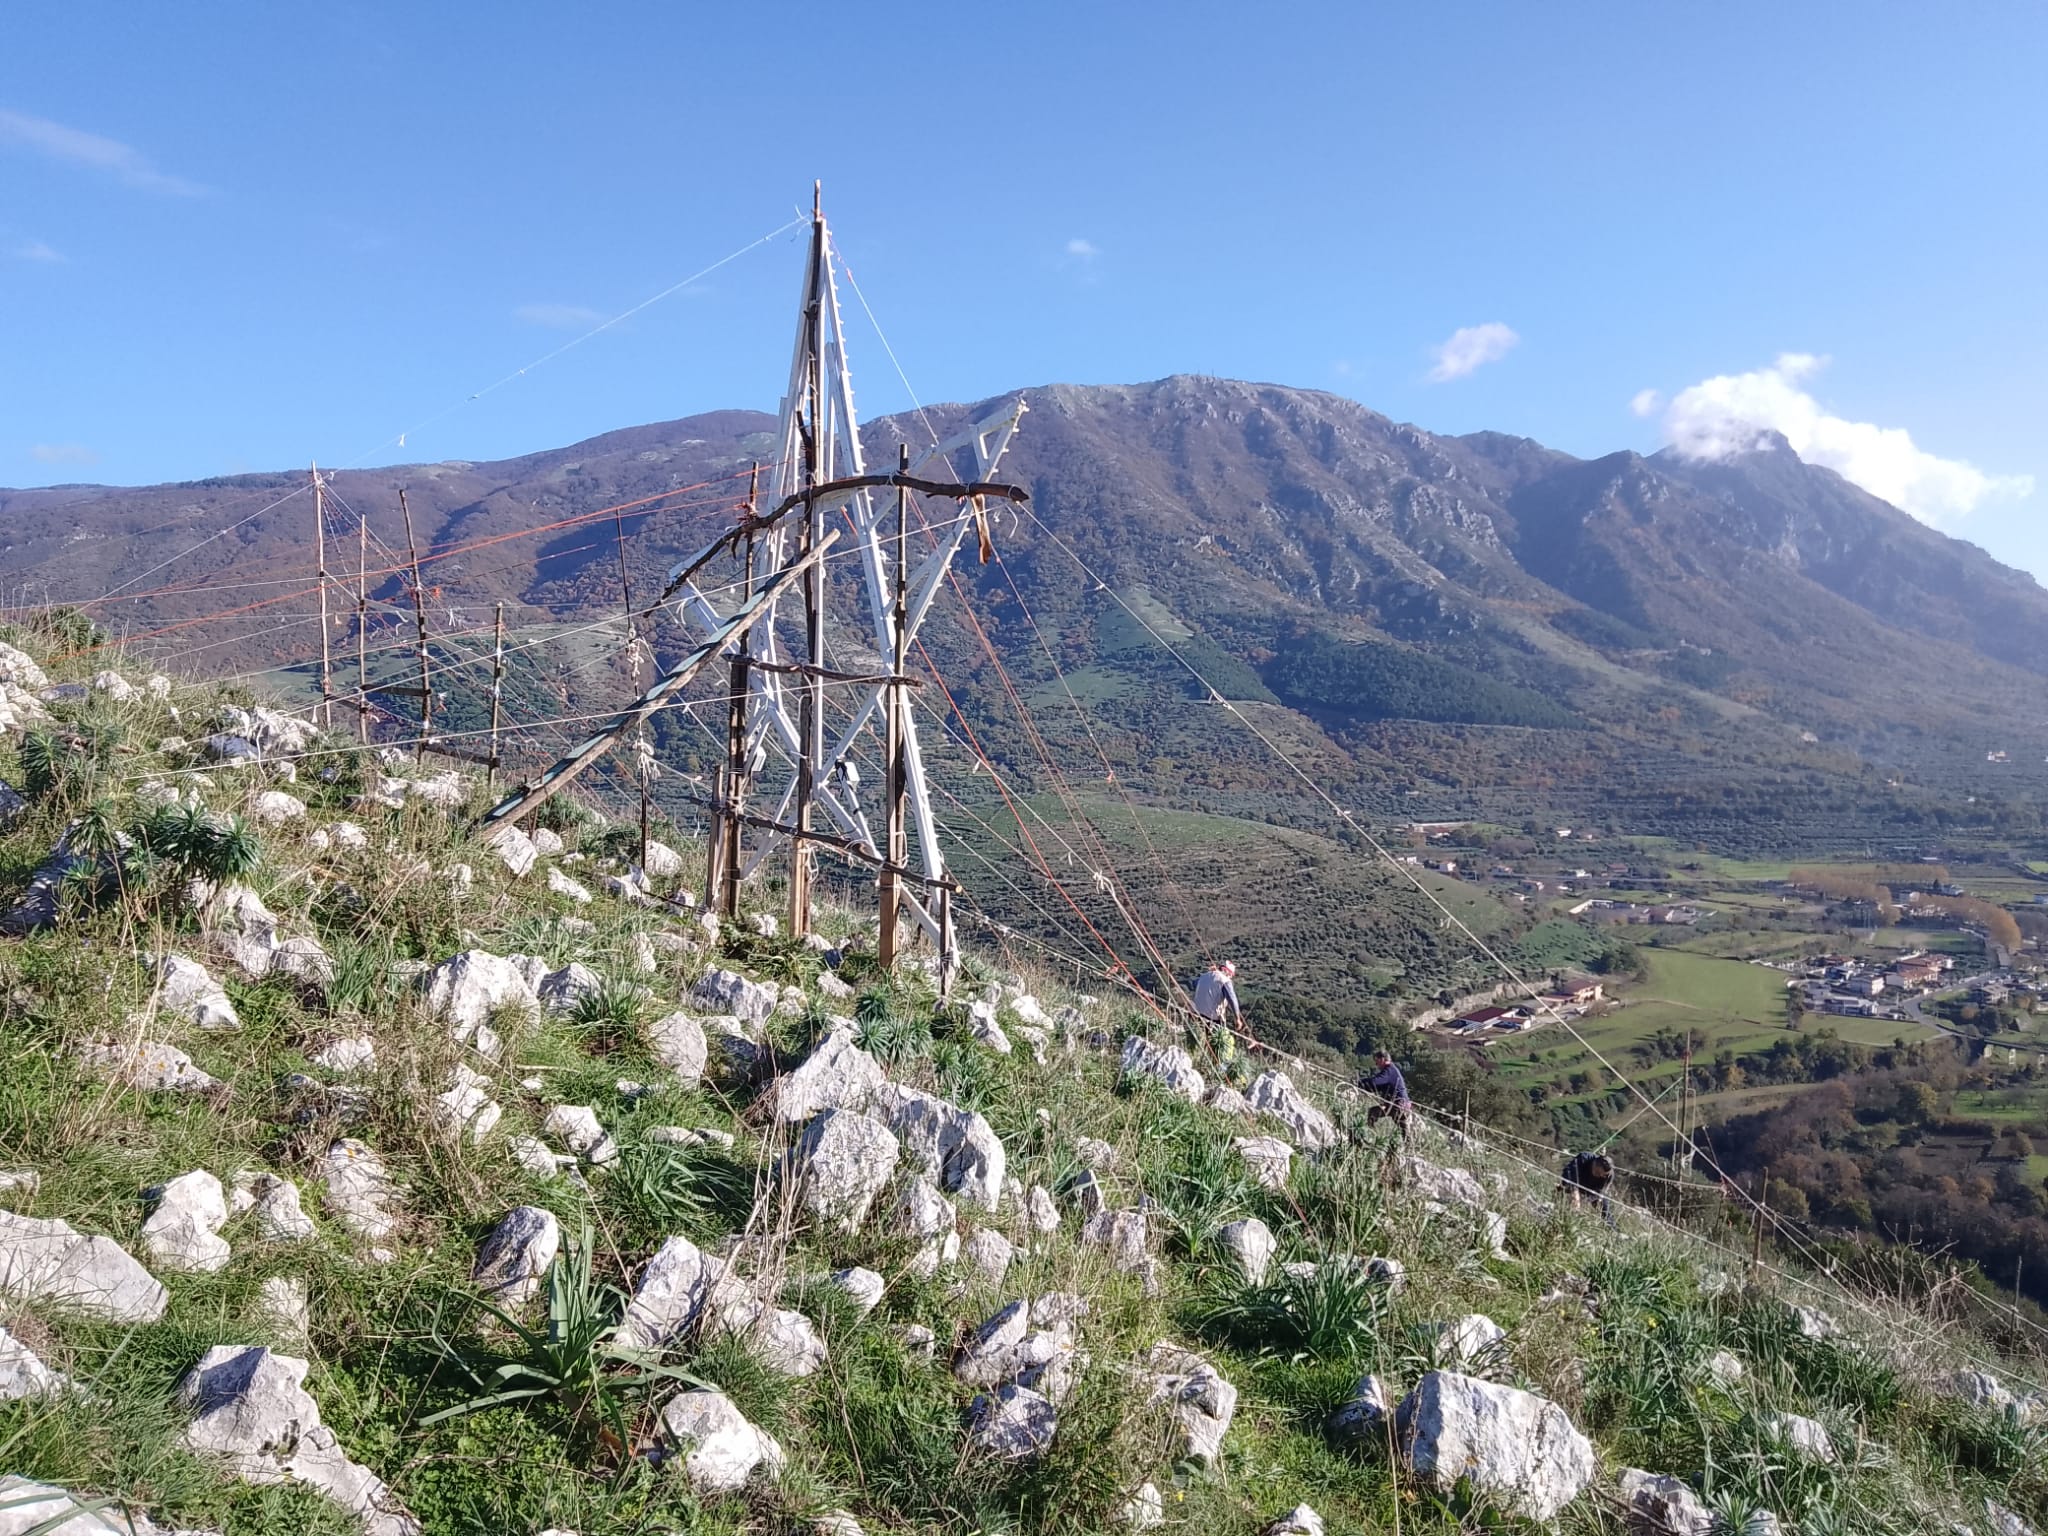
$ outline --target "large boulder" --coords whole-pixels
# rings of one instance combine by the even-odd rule
[[[895,1173],[900,1151],[898,1140],[884,1123],[856,1110],[829,1108],[813,1117],[785,1162],[785,1175],[796,1179],[805,1209],[815,1218],[850,1231],[858,1229],[865,1220],[873,1202]]]
[[[547,1271],[557,1258],[561,1237],[559,1221],[553,1213],[539,1207],[518,1206],[507,1213],[483,1242],[473,1267],[472,1280],[495,1304],[509,1312],[523,1308],[539,1291]]]
[[[1429,1372],[1397,1410],[1401,1445],[1415,1473],[1446,1495],[1462,1481],[1506,1512],[1536,1522],[1549,1522],[1583,1491],[1595,1475],[1595,1458],[1591,1444],[1558,1405],[1538,1395],[1444,1370]]]
[[[82,1235],[61,1220],[31,1218],[0,1209],[0,1296],[73,1309],[88,1316],[125,1324],[153,1322],[162,1317],[169,1300],[164,1287],[110,1237]]]
[[[695,1389],[678,1395],[665,1404],[660,1413],[661,1436],[670,1457],[679,1458],[692,1488],[701,1495],[729,1494],[742,1490],[758,1468],[771,1479],[779,1478],[787,1461],[781,1446],[748,1421],[722,1392]]]
[[[1253,1081],[1245,1097],[1253,1110],[1278,1120],[1289,1129],[1296,1144],[1310,1152],[1323,1151],[1338,1144],[1342,1138],[1332,1121],[1302,1095],[1285,1073],[1269,1070]]]
[[[1140,1035],[1126,1039],[1121,1056],[1121,1072],[1128,1077],[1150,1077],[1192,1103],[1201,1103],[1208,1085],[1188,1052],[1178,1045],[1158,1046]]]
[[[348,1458],[331,1430],[323,1426],[318,1404],[302,1386],[309,1363],[259,1346],[222,1345],[209,1349],[177,1387],[178,1402],[195,1415],[183,1438],[189,1450],[222,1458],[233,1474],[253,1484],[298,1483],[314,1488],[356,1516],[369,1536],[416,1536],[419,1527],[376,1475]]]
[[[123,1509],[117,1501],[74,1493],[56,1485],[38,1482],[15,1475],[0,1476],[0,1536],[204,1536],[197,1532],[169,1533],[141,1513]]]
[[[887,1085],[886,1074],[878,1062],[860,1047],[851,1029],[833,1029],[822,1038],[802,1063],[776,1080],[774,1087],[774,1114],[780,1124],[802,1123],[827,1110],[867,1110]]]
[[[780,996],[775,987],[753,982],[736,972],[723,969],[712,969],[704,974],[693,987],[690,999],[693,1005],[711,1014],[734,1016],[755,1025],[764,1024],[774,1011]]]
[[[1001,1142],[983,1116],[917,1090],[890,1083],[877,1095],[873,1112],[886,1121],[899,1140],[906,1158],[946,1189],[993,1212],[999,1207],[1006,1170],[1006,1155]]]

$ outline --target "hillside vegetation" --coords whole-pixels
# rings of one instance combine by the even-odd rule
[[[479,782],[325,735],[243,698],[111,668],[69,636],[14,630],[0,653],[7,800],[0,869],[17,892],[0,962],[0,1532],[462,1533],[1089,1533],[1151,1528],[1217,1535],[1495,1531],[2024,1532],[2048,1513],[2037,1363],[2003,1361],[1932,1306],[1897,1306],[1730,1251],[1626,1208],[1614,1228],[1557,1196],[1555,1168],[1420,1118],[1408,1140],[1303,1062],[1225,1051],[1139,1006],[975,957],[949,1006],[923,966],[876,967],[864,915],[831,910],[810,944],[777,936],[764,911],[723,929],[676,901],[691,866],[564,801],[527,835],[478,840]]]

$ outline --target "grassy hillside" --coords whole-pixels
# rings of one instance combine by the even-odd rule
[[[231,719],[213,690],[146,688],[87,687],[5,738],[0,775],[31,794],[0,842],[0,869],[19,887],[68,827],[74,852],[109,860],[63,882],[53,925],[0,943],[0,1240],[26,1221],[62,1221],[136,1256],[165,1288],[155,1316],[118,1322],[54,1300],[24,1269],[0,1264],[0,1326],[73,1384],[0,1401],[0,1470],[172,1527],[339,1536],[364,1524],[303,1479],[252,1485],[191,1440],[178,1386],[214,1346],[269,1347],[297,1361],[337,1449],[389,1486],[369,1528],[447,1533],[1096,1533],[1130,1528],[1132,1504],[1169,1530],[1251,1536],[1303,1503],[1329,1533],[1529,1531],[1524,1488],[1487,1470],[1528,1445],[1495,1447],[1462,1478],[1430,1472],[1428,1415],[1350,1435],[1334,1419],[1370,1372],[1391,1392],[1528,1392],[1591,1439],[1598,1474],[1574,1477],[1556,1526],[1575,1536],[1620,1531],[1623,1467],[1674,1474],[1734,1526],[1767,1509],[1805,1536],[1987,1527],[1987,1501],[2043,1519],[2048,1483],[2033,1406],[2001,1411],[1960,1401],[1941,1373],[1978,1362],[2030,1391],[2039,1359],[2001,1360],[1928,1298],[1860,1297],[1781,1258],[1747,1277],[1741,1253],[1627,1210],[1616,1231],[1555,1198],[1555,1168],[1421,1122],[1406,1146],[1305,1064],[1251,1061],[1228,1071],[1263,1103],[1284,1068],[1313,1106],[1264,1115],[1118,1067],[1127,1035],[1191,1050],[1166,1075],[1226,1075],[1201,1042],[1127,1004],[976,960],[953,1007],[916,965],[882,975],[852,912],[825,917],[832,952],[608,895],[618,841],[589,813],[551,813],[567,842],[520,876],[468,830],[481,791],[319,738],[225,769],[190,744]],[[826,1168],[807,1151],[833,1113],[880,1124],[902,1089],[933,1094],[959,1137],[923,1182],[912,1168],[913,1119],[891,1119],[906,1151],[862,1220],[817,1213]],[[1015,1361],[974,1382],[983,1324],[1017,1301],[1036,1301],[1049,1434],[1005,1457],[976,1440],[977,1400],[1028,1406]],[[700,1296],[697,1322],[653,1343],[619,1331],[628,1295],[654,1306],[648,1272],[679,1238],[729,1262],[734,1292]],[[711,1490],[673,1413],[682,1395],[717,1391],[780,1452],[730,1491]],[[286,1237],[259,1208],[167,1232],[148,1192],[196,1172],[304,1204]],[[422,977],[462,951],[536,957],[553,1007],[513,988],[465,1020]],[[498,1316],[480,1305],[479,1247],[519,1207],[560,1239]],[[387,1168],[386,1225],[373,1231],[336,1183],[337,1165]],[[141,1041],[177,1048],[213,1083],[202,1091],[150,1088]],[[760,1023],[697,1023],[748,997],[699,990],[717,969],[766,985]],[[1790,1449],[1782,1413],[1822,1423],[1837,1453],[1826,1461]],[[1292,1142],[1285,1174],[1262,1183],[1242,1138]],[[1154,818],[1152,833],[1182,860],[1214,831]],[[1230,844],[1300,860],[1317,851],[1284,833]],[[1249,1220],[1274,1239],[1263,1279],[1246,1274]],[[204,963],[217,992],[156,967],[166,953]],[[214,1243],[212,1267],[176,1269],[164,1255]],[[1496,1343],[1446,1328],[1472,1313],[1500,1325]],[[588,1110],[612,1147],[583,1138],[564,1108]],[[1156,1353],[1165,1340],[1199,1353],[1212,1375]],[[827,1277],[872,1271],[867,1304]],[[1793,1302],[1834,1313],[1839,1333],[1802,1319]],[[1729,982],[1730,1019],[1760,1001]]]

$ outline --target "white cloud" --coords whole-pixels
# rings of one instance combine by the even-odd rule
[[[1484,324],[1460,328],[1433,350],[1434,363],[1427,377],[1433,382],[1446,382],[1467,376],[1483,366],[1501,359],[1520,342],[1520,336],[1504,323],[1490,322]]]
[[[583,306],[553,303],[537,303],[518,306],[514,311],[514,317],[522,322],[551,329],[566,330],[586,329],[600,324],[605,318],[599,311]]]
[[[1664,401],[1661,392],[1653,387],[1640,391],[1632,397],[1629,407],[1632,413],[1639,417],[1648,417],[1656,413]]]
[[[1918,447],[1906,429],[1853,421],[1830,413],[1801,385],[1825,368],[1828,358],[1806,353],[1783,353],[1769,366],[1745,373],[1712,377],[1677,393],[1664,412],[1665,440],[1684,457],[1721,460],[1757,448],[1766,432],[1780,433],[1803,461],[1833,469],[1846,479],[1927,523],[1939,524],[1966,515],[1987,500],[2029,496],[2035,487],[2032,475],[1993,476],[1964,461],[1941,458]]]
[[[1100,250],[1094,243],[1084,238],[1076,237],[1067,241],[1065,248],[1066,254],[1070,257],[1084,261],[1091,261],[1100,255]]]
[[[85,465],[97,462],[99,456],[96,452],[83,444],[73,443],[50,444],[41,442],[30,449],[31,456],[39,462],[46,464],[72,464]]]
[[[186,179],[157,170],[143,154],[124,142],[72,128],[43,118],[0,108],[0,144],[12,144],[57,162],[107,174],[135,189],[175,196],[203,196],[208,189]]]

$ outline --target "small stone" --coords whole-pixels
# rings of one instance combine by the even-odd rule
[[[590,1106],[558,1105],[549,1111],[542,1127],[544,1134],[554,1137],[573,1153],[595,1166],[602,1166],[617,1161],[619,1148],[599,1122],[594,1110]]]
[[[1618,1476],[1618,1492],[1626,1508],[1631,1536],[1712,1536],[1718,1524],[1716,1516],[1681,1479],[1626,1467]]]
[[[1842,1330],[1833,1317],[1822,1311],[1794,1305],[1790,1309],[1795,1326],[1801,1337],[1815,1341],[1825,1341],[1837,1337]]]
[[[1226,1083],[1218,1082],[1211,1087],[1202,1101],[1206,1106],[1220,1113],[1239,1118],[1249,1118],[1254,1113],[1249,1103],[1237,1089]]]
[[[364,1072],[374,1067],[377,1059],[374,1041],[369,1036],[354,1036],[337,1039],[309,1058],[313,1064],[337,1073],[350,1074]]]
[[[1821,1463],[1832,1463],[1837,1459],[1836,1450],[1826,1428],[1815,1420],[1790,1413],[1775,1413],[1764,1416],[1762,1422],[1765,1429],[1797,1454],[1809,1460]]]
[[[227,1265],[232,1249],[217,1234],[228,1218],[225,1194],[219,1179],[206,1170],[194,1170],[171,1180],[157,1192],[155,1207],[140,1229],[144,1245],[158,1267],[191,1272],[211,1273]]]
[[[1385,1382],[1376,1374],[1368,1374],[1360,1378],[1350,1399],[1332,1414],[1329,1425],[1331,1434],[1340,1439],[1356,1442],[1376,1439],[1385,1435],[1394,1411],[1394,1405]]]
[[[1226,1225],[1217,1232],[1217,1241],[1222,1250],[1228,1254],[1248,1283],[1255,1286],[1263,1284],[1272,1259],[1277,1251],[1277,1241],[1265,1223],[1257,1218],[1247,1218]]]
[[[1745,1367],[1739,1357],[1726,1350],[1717,1350],[1707,1359],[1706,1366],[1708,1373],[1724,1386],[1731,1386],[1741,1381],[1746,1373]]]
[[[1001,1285],[1014,1256],[1013,1245],[999,1233],[991,1229],[980,1229],[962,1244],[962,1258],[983,1282],[993,1287]]]
[[[1325,1527],[1322,1519],[1312,1507],[1304,1503],[1296,1506],[1265,1529],[1264,1536],[1325,1536]]]
[[[359,1140],[344,1138],[333,1142],[322,1159],[321,1176],[326,1189],[326,1203],[343,1226],[359,1237],[380,1244],[396,1232],[397,1219],[389,1207],[394,1191],[388,1170],[374,1151]]]
[[[164,957],[158,968],[158,998],[160,1005],[177,1017],[188,1020],[203,1030],[231,1030],[240,1028],[239,1016],[220,983],[204,966],[185,956],[171,954]]]
[[[1025,1210],[1029,1224],[1034,1231],[1047,1234],[1058,1231],[1061,1223],[1059,1212],[1049,1192],[1042,1185],[1032,1185],[1026,1197]]]
[[[508,823],[486,839],[486,844],[515,878],[522,878],[533,868],[538,852],[535,842],[517,826]]]
[[[278,1175],[265,1172],[237,1178],[237,1196],[246,1192],[254,1226],[261,1237],[272,1242],[299,1242],[312,1239],[318,1233],[315,1224],[303,1209],[300,1193],[295,1183]]]
[[[743,1488],[758,1468],[772,1479],[780,1476],[786,1458],[777,1442],[749,1422],[723,1393],[704,1389],[681,1393],[664,1406],[659,1417],[663,1438],[683,1463],[685,1475],[696,1493],[707,1495],[734,1493]]]
[[[900,1337],[907,1351],[914,1356],[928,1360],[934,1357],[936,1346],[936,1336],[930,1328],[919,1324],[908,1324],[901,1330]]]
[[[459,1139],[466,1129],[471,1143],[480,1143],[501,1118],[502,1108],[489,1094],[489,1079],[459,1062],[453,1069],[449,1088],[435,1098],[429,1113],[447,1136]]]
[[[1121,1513],[1125,1524],[1135,1530],[1149,1530],[1165,1523],[1164,1500],[1156,1485],[1148,1481],[1140,1486],[1123,1507]]]
[[[1125,1077],[1150,1077],[1192,1103],[1201,1103],[1206,1089],[1206,1081],[1187,1051],[1178,1045],[1158,1046],[1142,1037],[1133,1035],[1125,1041],[1121,1059],[1121,1071]]]
[[[1107,1249],[1112,1266],[1119,1270],[1132,1273],[1143,1273],[1149,1262],[1147,1217],[1143,1210],[1104,1210],[1084,1224],[1081,1234],[1082,1243]]]
[[[779,994],[771,987],[755,983],[731,970],[713,969],[698,980],[691,992],[691,1002],[709,1013],[732,1016],[757,1025],[766,1022],[779,1002]]]
[[[954,1376],[970,1385],[991,1386],[1013,1373],[1014,1353],[1030,1331],[1030,1308],[1027,1302],[1017,1301],[1000,1310],[985,1321],[963,1347],[953,1366]]]
[[[1442,1357],[1456,1365],[1469,1365],[1489,1360],[1499,1352],[1506,1339],[1506,1331],[1484,1314],[1467,1314],[1443,1327],[1438,1335],[1438,1348]]]
[[[546,827],[538,827],[529,835],[534,848],[539,855],[551,857],[561,855],[565,850],[565,842],[558,833]]]
[[[530,1174],[543,1179],[553,1179],[561,1170],[555,1154],[543,1142],[533,1137],[521,1135],[510,1138],[509,1149],[518,1165]]]
[[[1029,1389],[1010,1384],[991,1395],[978,1396],[970,1408],[969,1449],[999,1460],[1018,1460],[1036,1457],[1049,1448],[1057,1429],[1057,1414],[1049,1400]]]
[[[310,1332],[310,1300],[304,1282],[290,1277],[272,1276],[261,1282],[252,1312],[258,1324],[272,1331],[280,1342],[295,1346],[303,1345]]]
[[[1247,1166],[1253,1177],[1262,1187],[1273,1190],[1284,1190],[1288,1186],[1293,1150],[1285,1141],[1269,1136],[1233,1137],[1232,1145]]]
[[[40,1173],[33,1169],[21,1168],[17,1169],[0,1169],[0,1195],[31,1196],[40,1189]]]
[[[1116,1148],[1106,1141],[1085,1136],[1075,1138],[1074,1145],[1075,1156],[1084,1167],[1097,1174],[1105,1174],[1114,1170],[1119,1160]]]
[[[861,1316],[865,1316],[881,1303],[886,1292],[886,1281],[878,1272],[864,1268],[854,1267],[834,1272],[829,1279],[830,1285],[850,1298]]]
[[[1238,1392],[1207,1359],[1170,1342],[1160,1341],[1146,1357],[1146,1372],[1151,1387],[1150,1402],[1169,1406],[1183,1433],[1182,1456],[1213,1465],[1236,1412]]]
[[[50,1368],[24,1344],[0,1327],[0,1401],[56,1396],[70,1385],[68,1379]],[[4,1528],[8,1518],[5,1500],[0,1498],[0,1528]]]
[[[1475,1176],[1465,1169],[1441,1167],[1420,1157],[1409,1156],[1402,1159],[1401,1167],[1405,1176],[1419,1194],[1429,1199],[1484,1209],[1488,1199],[1485,1188]]]
[[[646,1350],[659,1348],[685,1332],[697,1319],[710,1292],[725,1277],[725,1261],[704,1253],[686,1238],[677,1236],[669,1238],[644,1266],[619,1329],[618,1342],[626,1349]]]
[[[552,1213],[537,1207],[519,1206],[507,1213],[484,1241],[473,1267],[472,1279],[499,1307],[515,1313],[539,1293],[546,1272],[558,1254],[561,1236],[559,1222]]]
[[[305,802],[283,791],[269,790],[258,793],[251,799],[249,812],[252,820],[262,825],[275,827],[302,820],[306,817],[307,809]]]

